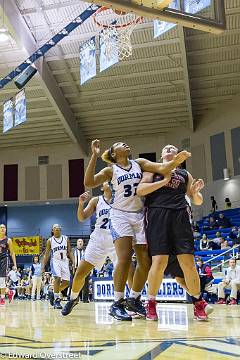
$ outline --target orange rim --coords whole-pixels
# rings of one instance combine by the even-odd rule
[[[143,17],[139,17],[133,20],[128,22],[129,23],[121,24],[114,24],[108,25],[100,23],[96,18],[97,15],[107,10],[109,10],[109,8],[103,6],[97,10],[93,16],[94,21],[97,26],[105,29],[111,27],[109,26],[116,28],[116,29],[120,28],[124,28],[129,26],[133,24],[137,24],[142,22],[143,21]]]

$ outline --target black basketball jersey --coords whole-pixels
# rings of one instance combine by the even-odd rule
[[[8,239],[6,236],[4,239],[0,240],[0,260],[7,257],[8,256],[8,252],[9,248],[8,245]]]
[[[146,196],[146,200],[145,205],[148,207],[156,207],[174,209],[180,209],[187,208],[188,204],[185,197],[187,191],[188,177],[188,172],[184,169],[175,169],[172,173],[172,177],[168,184]],[[161,181],[164,177],[159,174],[154,174],[153,178],[153,182]]]

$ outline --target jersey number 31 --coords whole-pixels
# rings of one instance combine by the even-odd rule
[[[124,197],[129,197],[133,195],[134,197],[136,194],[138,183],[134,183],[133,185],[124,185]]]

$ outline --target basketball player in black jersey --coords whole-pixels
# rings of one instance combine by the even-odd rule
[[[17,270],[16,259],[15,254],[13,250],[12,240],[6,236],[6,227],[3,223],[0,226],[0,287],[1,293],[0,302],[0,306],[4,306],[5,304],[6,279],[8,267],[8,254],[10,253],[13,263],[14,266]],[[13,291],[9,289],[8,294],[9,301],[10,303],[14,295]]]
[[[201,298],[200,289],[200,280],[195,266],[194,257],[194,242],[188,209],[188,204],[185,197],[187,194],[195,205],[202,205],[203,199],[200,190],[204,187],[204,183],[202,179],[193,180],[192,176],[184,169],[177,168],[171,172],[169,177],[164,177],[158,174],[148,173],[144,173],[143,177],[138,187],[137,192],[138,196],[146,196],[146,205],[147,209],[146,220],[146,233],[149,249],[150,256],[152,257],[152,263],[148,278],[148,297],[147,314],[146,318],[149,320],[157,320],[156,303],[155,298],[163,278],[164,271],[167,266],[169,255],[176,255],[183,273],[187,288],[193,296],[194,308],[194,316],[199,320],[206,320],[207,316],[205,310],[207,303]],[[170,161],[177,154],[178,150],[174,145],[166,145],[162,151],[162,156],[163,162]]]

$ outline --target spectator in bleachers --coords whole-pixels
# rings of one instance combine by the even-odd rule
[[[217,232],[216,235],[217,236],[210,241],[210,245],[213,250],[220,250],[221,248],[222,237],[220,232]]]
[[[240,288],[240,267],[236,263],[236,259],[232,257],[229,261],[229,267],[228,267],[226,276],[218,285],[218,304],[226,304],[225,297],[224,289],[230,289],[231,291],[230,296],[230,300],[229,305],[237,305],[237,293]]]
[[[209,239],[208,239],[206,234],[203,234],[202,238],[200,240],[200,249],[201,251],[206,250],[211,250],[210,243]]]
[[[233,240],[237,239],[238,233],[238,229],[235,225],[234,227],[232,227],[231,231],[229,233],[229,235],[228,235],[231,240]]]
[[[219,227],[218,226],[216,219],[212,216],[211,215],[204,226],[204,229],[207,230],[212,230]]]
[[[219,228],[227,228],[231,227],[231,223],[229,219],[225,217],[226,216],[222,213],[220,213],[219,216],[219,218],[217,222]]]
[[[225,209],[230,209],[232,206],[231,202],[229,198],[225,198]]]
[[[211,208],[210,212],[213,213],[215,213],[218,208],[217,203],[214,197],[215,196],[211,196],[210,200],[211,198]]]
[[[226,239],[222,237],[221,240],[221,244],[220,242],[221,248],[221,250],[225,250],[230,248],[229,244],[228,243],[227,239]]]
[[[196,260],[196,265],[200,278],[201,290],[202,294],[204,292],[208,292],[206,293],[211,294],[215,293],[215,290],[213,286],[212,286],[214,279],[211,268],[209,265],[210,264],[204,264],[203,259],[202,261],[201,257],[197,257]]]
[[[199,226],[195,220],[192,225],[193,233],[195,239],[200,237],[201,235]]]

